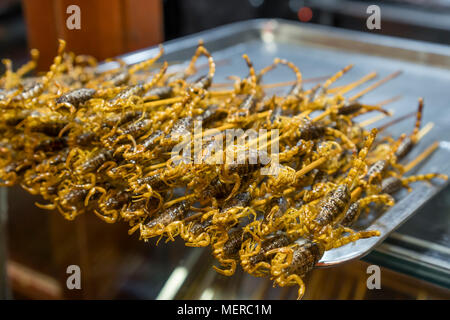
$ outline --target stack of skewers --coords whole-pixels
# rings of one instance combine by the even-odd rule
[[[168,64],[157,62],[163,54],[162,46],[156,56],[141,63],[129,66],[117,59],[118,68],[100,72],[95,59],[64,52],[65,42],[60,40],[59,50],[49,71],[38,77],[23,77],[35,68],[39,53],[33,49],[31,61],[14,72],[10,61],[3,60],[7,71],[0,79],[0,183],[5,186],[19,184],[30,193],[41,196],[46,204],[36,203],[38,207],[59,211],[68,221],[83,213],[94,214],[109,224],[121,220],[129,224],[131,233],[139,232],[142,239],[157,237],[170,241],[180,236],[188,246],[209,247],[221,266],[213,268],[230,277],[238,265],[254,276],[270,276],[278,286],[299,285],[299,299],[305,291],[302,277],[312,269],[326,251],[363,238],[378,236],[378,230],[355,231],[351,228],[363,211],[378,210],[394,205],[394,193],[416,181],[448,177],[435,173],[405,177],[406,173],[436,149],[436,143],[409,164],[401,161],[425,134],[420,128],[423,100],[419,100],[416,123],[412,133],[398,137],[385,136],[377,139],[377,130],[365,130],[366,123],[357,123],[354,118],[368,112],[390,113],[380,105],[366,105],[358,101],[361,96],[395,76],[388,77],[349,99],[343,95],[376,76],[372,74],[345,86],[331,88],[332,84],[350,70],[351,65],[306,91],[300,70],[288,60],[276,59],[269,67],[256,71],[249,57],[243,55],[248,67],[248,77],[236,78],[230,90],[214,90],[215,62],[201,41],[187,68],[176,72],[169,72]],[[273,68],[291,68],[297,78],[287,95],[268,95],[268,85],[263,83],[264,75]],[[197,59],[204,55],[208,61],[209,73],[194,80]]]

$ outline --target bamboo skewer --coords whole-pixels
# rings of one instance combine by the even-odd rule
[[[430,122],[422,128],[417,135],[417,141],[421,140],[425,135],[431,131],[434,126],[434,123],[432,122]]]
[[[366,127],[380,120],[385,118],[387,116],[384,114],[379,114],[371,118],[361,122],[358,124],[362,127]],[[393,110],[389,110],[392,116],[393,114],[394,116],[394,112]]]
[[[417,157],[406,165],[404,167],[405,173],[411,170],[421,162],[427,158],[438,148],[439,144],[440,143],[436,141]]]
[[[376,72],[372,72],[370,73],[359,80],[338,89],[336,91],[337,94],[343,95],[348,92],[363,84],[377,76],[377,74]],[[333,92],[331,88],[329,91],[330,93],[334,93],[334,90]]]
[[[292,80],[290,81],[286,81],[275,83],[261,84],[260,87],[264,89],[270,89],[282,87],[295,85],[296,84],[296,80]],[[311,83],[320,81],[328,79],[328,76],[321,76],[319,77],[315,77],[311,78],[303,79],[302,83]],[[211,87],[216,88],[231,87],[235,84],[231,82],[229,83],[215,83],[211,85]]]
[[[387,82],[393,79],[398,76],[403,72],[401,71],[397,71],[393,73],[375,83],[368,87],[349,99],[349,101],[354,101],[360,98],[364,95],[378,87]]]

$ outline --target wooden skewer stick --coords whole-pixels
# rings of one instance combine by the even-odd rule
[[[172,98],[162,99],[145,103],[144,102],[144,107],[154,107],[171,104],[175,103],[180,102],[185,98],[183,97],[174,97]]]
[[[200,217],[206,213],[202,212],[199,212],[197,213],[196,213],[190,216],[183,219],[184,222],[188,222],[194,220],[199,217]]]
[[[233,93],[235,91],[233,90],[219,90],[221,91],[217,90],[219,91],[209,91],[208,94],[209,95],[213,97],[215,96],[228,95]]]
[[[394,102],[397,101],[403,97],[400,95],[396,95],[398,96],[395,96],[391,98],[384,100],[376,104],[378,106],[382,107],[386,105]]]
[[[403,72],[401,71],[397,71],[380,80],[368,87],[349,99],[349,101],[354,101],[358,99],[364,95],[378,87],[387,82],[393,79],[398,76]]]
[[[155,107],[172,104],[174,103],[181,102],[186,97],[174,97],[172,98],[162,99],[154,101],[144,103],[144,107],[148,108],[149,107]],[[220,91],[210,91],[209,90],[208,95],[213,97],[216,96],[228,95],[233,93],[235,91],[231,90],[222,90]]]
[[[166,166],[168,164],[165,162],[163,163],[161,163],[150,166],[145,169],[151,170],[155,170]]]
[[[376,77],[377,75],[377,73],[376,72],[372,72],[370,73],[359,80],[356,81],[340,88],[341,89],[336,90],[330,89],[329,92],[331,93],[335,92],[338,94],[342,95],[365,83],[370,80]]]
[[[227,129],[230,129],[237,126],[237,123],[227,123],[219,127],[206,130],[201,133],[201,135],[194,135],[193,140],[197,139],[195,138],[200,138],[200,136],[205,137],[212,135],[218,132],[223,131]],[[269,113],[271,111],[266,111],[254,115],[257,119],[266,117]]]
[[[287,81],[275,83],[261,84],[260,87],[264,89],[269,89],[287,86],[291,86],[296,84],[296,80],[290,80],[292,81]],[[305,79],[301,82],[304,83],[311,83],[320,81],[325,80],[329,78],[329,76],[320,76],[322,77],[317,77]],[[234,85],[235,84],[230,82],[231,83],[214,83],[210,86],[215,88],[230,87]]]
[[[300,114],[295,116],[295,117],[299,117],[302,118],[307,116],[314,110],[307,110],[305,111]],[[284,116],[280,116],[281,119],[286,120],[291,120],[294,118],[292,117]]]
[[[313,122],[316,122],[321,120],[331,113],[332,112],[332,108],[329,108],[327,109],[319,115],[312,119]]]
[[[272,132],[273,131],[267,131],[264,135],[258,136],[259,137],[248,142],[246,146],[244,147],[250,148],[255,145],[259,143],[261,139],[265,138],[266,139],[271,136]]]
[[[417,135],[417,141],[420,141],[427,133],[431,131],[434,126],[434,123],[432,122],[428,122],[426,126],[421,129]]]
[[[380,127],[379,128],[379,132],[383,131],[388,127],[392,125],[408,118],[412,117],[416,115],[416,112],[413,112],[409,113],[400,117],[389,122]]]
[[[312,92],[318,90],[320,87],[323,92],[334,92],[341,89],[345,88],[347,86],[342,86],[336,87],[332,89],[329,89],[329,87],[351,69],[353,68],[353,64],[347,66],[338,72],[327,79],[323,84],[324,85],[318,84],[310,89],[305,91],[304,94],[307,95],[311,94]]]
[[[270,144],[270,146],[277,141],[278,141],[283,137],[285,137],[284,133],[283,135],[279,135],[273,139],[271,139],[271,141],[265,143],[265,144],[258,147],[258,150],[262,150],[266,149]]]
[[[337,81],[340,78],[351,69],[353,68],[353,64],[350,64],[335,74],[331,77],[324,83],[322,87],[324,91],[327,91],[330,85]]]
[[[390,112],[383,109],[382,108],[381,106],[377,105],[369,105],[361,104],[361,108],[365,110],[366,111],[373,111],[375,110],[383,113],[388,116],[392,116],[392,114]]]
[[[323,158],[319,158],[319,159],[312,162],[308,165],[297,171],[295,175],[297,179],[314,169],[322,164],[327,161],[327,157],[321,157]]]
[[[368,119],[360,123],[361,128],[362,127],[365,127],[386,117],[388,115],[384,114],[380,114],[370,119]],[[387,99],[376,104],[375,107],[382,107],[388,104],[396,101],[400,99],[402,97],[398,95],[399,96],[394,96],[393,98]],[[392,110],[388,110],[389,116],[393,116],[394,114],[394,110],[390,109]],[[378,130],[381,131],[381,128]],[[412,115],[414,114],[416,113],[412,113]]]
[[[360,197],[360,196],[362,192],[362,188],[359,186],[354,190],[352,191],[351,196],[351,202],[353,202]]]
[[[197,195],[193,194],[191,194],[181,197],[175,199],[165,203],[163,207],[166,208],[168,208],[175,204],[185,200],[188,200],[193,198]]]
[[[286,86],[291,86],[296,84],[298,82],[295,80],[291,80],[293,81],[288,81],[277,83],[266,84],[262,84],[261,87],[264,89],[268,89]],[[302,81],[303,84],[307,83],[311,83],[320,81],[328,79],[329,76],[322,76],[320,77],[316,77],[312,78],[304,79]]]
[[[386,115],[382,113],[371,118],[361,122],[358,124],[362,127],[366,127],[386,117]],[[390,114],[393,115],[394,115],[394,110],[389,110]]]
[[[438,147],[440,142],[436,141],[417,157],[406,165],[404,167],[405,173],[409,171],[419,164],[421,162],[431,155]]]

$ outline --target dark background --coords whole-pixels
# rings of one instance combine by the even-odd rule
[[[381,7],[382,29],[373,31],[379,33],[439,43],[450,44],[450,0],[397,0],[383,1],[353,0],[234,0],[221,1],[200,0],[162,0],[164,9],[164,38],[168,40],[233,22],[258,18],[280,18],[292,20],[298,20],[298,10],[306,6],[311,8],[313,12],[313,17],[310,23],[322,24],[357,30],[361,30],[368,16],[366,10],[369,5],[376,4]],[[20,0],[0,0],[0,57],[9,58],[18,63],[23,62],[28,56],[28,51],[26,37],[26,27],[22,12],[22,5]]]

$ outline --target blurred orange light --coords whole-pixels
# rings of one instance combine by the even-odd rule
[[[298,16],[299,20],[303,22],[307,22],[311,20],[313,15],[313,14],[312,10],[308,7],[303,7],[301,8],[300,8],[297,14],[298,14]]]

